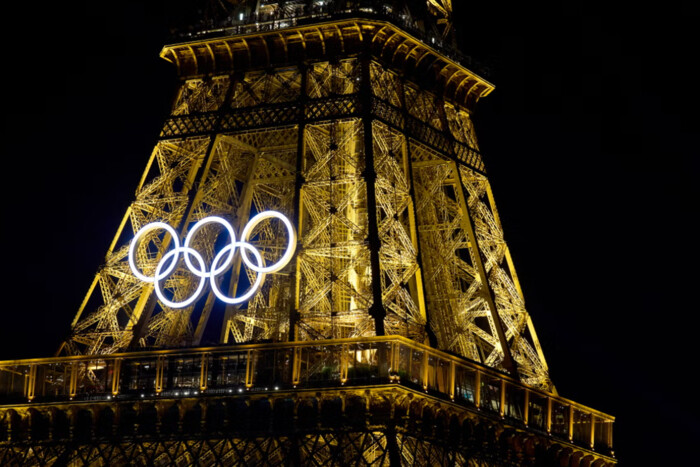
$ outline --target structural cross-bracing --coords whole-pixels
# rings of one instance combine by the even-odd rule
[[[340,1],[230,2],[225,14],[163,49],[161,56],[176,68],[181,84],[131,203],[73,321],[71,333],[53,359],[0,362],[0,397],[12,405],[0,406],[0,462],[116,464],[415,465],[535,465],[548,459],[561,465],[612,465],[612,417],[557,395],[514,268],[472,122],[477,102],[495,87],[466,65],[470,62],[454,48],[451,1],[361,2]]]

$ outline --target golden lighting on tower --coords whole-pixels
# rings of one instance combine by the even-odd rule
[[[451,0],[427,0],[430,11],[440,18],[436,22],[442,26],[442,37],[447,38],[453,27],[452,10],[452,4]]]
[[[257,2],[255,11],[237,5],[220,29],[201,31],[163,49],[161,56],[176,68],[180,86],[131,203],[72,323],[71,334],[55,358],[0,362],[0,435],[0,461],[5,464],[182,465],[513,465],[527,458],[534,466],[548,458],[602,467],[612,466],[613,417],[557,395],[520,287],[472,123],[476,103],[495,87],[451,57],[446,42],[431,37],[438,26],[446,39],[453,25],[450,0],[428,0],[431,15],[418,22],[383,5],[338,0],[330,2]]]

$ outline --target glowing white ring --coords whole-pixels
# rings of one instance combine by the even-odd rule
[[[222,265],[221,269],[217,269],[213,268],[211,272],[207,272],[205,269],[197,270],[191,263],[189,259],[189,251],[194,249],[189,247],[196,231],[203,226],[209,223],[217,223],[223,226],[228,231],[232,244],[236,244],[236,236],[234,230],[228,221],[218,216],[209,216],[198,221],[189,231],[185,239],[183,252],[186,263],[191,272],[199,277],[208,277],[211,273],[218,274],[227,268],[233,259],[235,253],[235,249],[231,249],[230,255],[226,262]]]
[[[217,297],[224,302],[230,304],[237,304],[245,301],[253,295],[264,278],[265,274],[258,272],[255,282],[250,287],[249,291],[245,294],[239,297],[229,297],[222,293],[216,283],[214,271],[220,259],[227,249],[234,251],[236,246],[241,246],[241,253],[245,249],[251,250],[256,260],[261,267],[264,263],[264,262],[258,250],[248,243],[242,242],[236,242],[226,246],[217,254],[212,263],[212,270],[210,274],[210,282],[212,289]],[[247,260],[245,264],[249,264]]]
[[[140,272],[136,266],[134,258],[134,253],[139,243],[141,236],[151,230],[158,229],[164,229],[169,233],[175,245],[176,249],[180,248],[178,236],[175,230],[169,225],[162,222],[154,222],[142,227],[131,242],[128,254],[128,261],[131,269],[135,276],[145,282],[151,283],[155,281],[155,276],[152,277],[146,276]],[[174,259],[167,271],[163,274],[170,274],[175,267],[177,262],[177,258]]]
[[[161,269],[166,259],[170,256],[175,256],[170,265],[176,264],[178,259],[179,253],[183,252],[185,257],[192,254],[200,265],[200,271],[205,271],[205,266],[204,261],[200,254],[195,250],[190,248],[188,252],[184,247],[179,247],[166,253],[156,267],[154,286],[157,296],[162,303],[171,308],[185,308],[197,300],[201,294],[205,285],[207,276],[206,275],[200,276],[200,282],[194,294],[187,299],[180,302],[174,302],[167,299],[164,295],[160,287],[160,281],[169,275],[171,268],[165,273],[161,273]],[[197,275],[191,269],[190,271]]]
[[[128,261],[133,274],[143,281],[154,284],[154,290],[159,300],[165,305],[171,308],[184,308],[195,302],[201,296],[207,277],[213,291],[218,298],[228,304],[240,303],[250,298],[257,290],[264,279],[266,273],[276,272],[287,265],[295,252],[296,244],[296,231],[290,221],[280,213],[275,211],[265,211],[254,216],[243,229],[241,240],[237,242],[234,228],[224,219],[217,216],[209,216],[198,221],[189,231],[181,248],[177,233],[173,228],[162,222],[154,222],[146,225],[136,234],[129,248]],[[281,219],[287,229],[289,242],[283,256],[274,265],[266,266],[263,258],[258,249],[248,242],[254,228],[262,221],[271,218]],[[155,229],[164,229],[172,237],[175,248],[167,253],[160,259],[153,276],[147,276],[138,270],[134,257],[140,240],[145,233]],[[240,247],[241,257],[246,266],[258,273],[256,279],[244,295],[237,297],[229,297],[222,293],[216,282],[216,278],[230,266],[236,251],[236,247]],[[211,270],[207,270],[202,256],[190,245],[197,230],[209,223],[219,223],[229,232],[230,242],[216,254],[211,265]],[[179,254],[182,253],[186,265],[190,272],[201,279],[194,294],[187,299],[180,302],[170,301],[164,295],[159,283],[174,271],[179,261]],[[246,249],[253,253],[255,264],[249,259]],[[189,257],[193,256],[200,267],[195,267]],[[227,252],[229,256],[221,262]]]
[[[249,241],[249,237],[253,229],[261,222],[266,219],[272,218],[276,218],[282,221],[287,229],[290,241],[290,245],[296,245],[296,235],[294,227],[288,219],[280,213],[275,211],[265,211],[254,216],[246,225],[241,235],[241,241],[245,242]],[[267,273],[279,270],[288,264],[292,257],[295,249],[288,247],[286,252],[278,262],[268,267],[257,267],[251,263],[243,249],[241,251],[242,258],[248,267],[259,273]]]

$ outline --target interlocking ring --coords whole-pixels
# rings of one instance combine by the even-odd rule
[[[274,211],[264,211],[251,218],[242,231],[241,240],[237,241],[234,229],[229,222],[219,216],[209,216],[197,222],[189,231],[182,247],[176,231],[169,225],[162,222],[154,222],[146,225],[139,230],[130,244],[128,255],[129,266],[136,277],[145,282],[153,283],[156,294],[161,303],[171,308],[184,308],[192,304],[200,297],[208,278],[213,292],[219,299],[228,304],[236,304],[248,300],[257,290],[264,279],[265,274],[278,271],[288,264],[294,254],[296,246],[296,232],[290,221],[281,213]],[[262,221],[271,218],[281,219],[287,230],[289,241],[284,255],[274,264],[267,266],[259,250],[248,242],[255,227]],[[163,229],[169,234],[175,247],[164,255],[157,265],[153,276],[144,275],[136,265],[134,256],[140,240],[145,233],[157,229]],[[240,248],[241,258],[245,265],[257,273],[255,281],[244,295],[230,298],[221,291],[216,281],[217,276],[226,271],[233,261],[236,252],[236,248]],[[190,246],[196,232],[203,226],[210,223],[221,224],[229,234],[230,242],[215,255],[209,270],[207,270],[204,260],[198,252]],[[195,292],[188,298],[179,302],[169,300],[163,293],[161,282],[175,270],[179,260],[182,253],[185,264],[190,272],[199,278],[199,283]],[[252,254],[254,262],[250,260],[248,253]],[[191,256],[195,261],[196,265],[192,263]]]

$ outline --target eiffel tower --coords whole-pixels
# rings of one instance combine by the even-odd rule
[[[451,0],[405,1],[243,1],[217,2],[200,25],[163,48],[161,56],[176,68],[180,86],[131,203],[72,323],[72,332],[55,357],[0,362],[0,464],[5,465],[494,465],[616,466],[612,445],[613,417],[557,395],[507,246],[471,118],[479,100],[495,89],[455,47]]]

